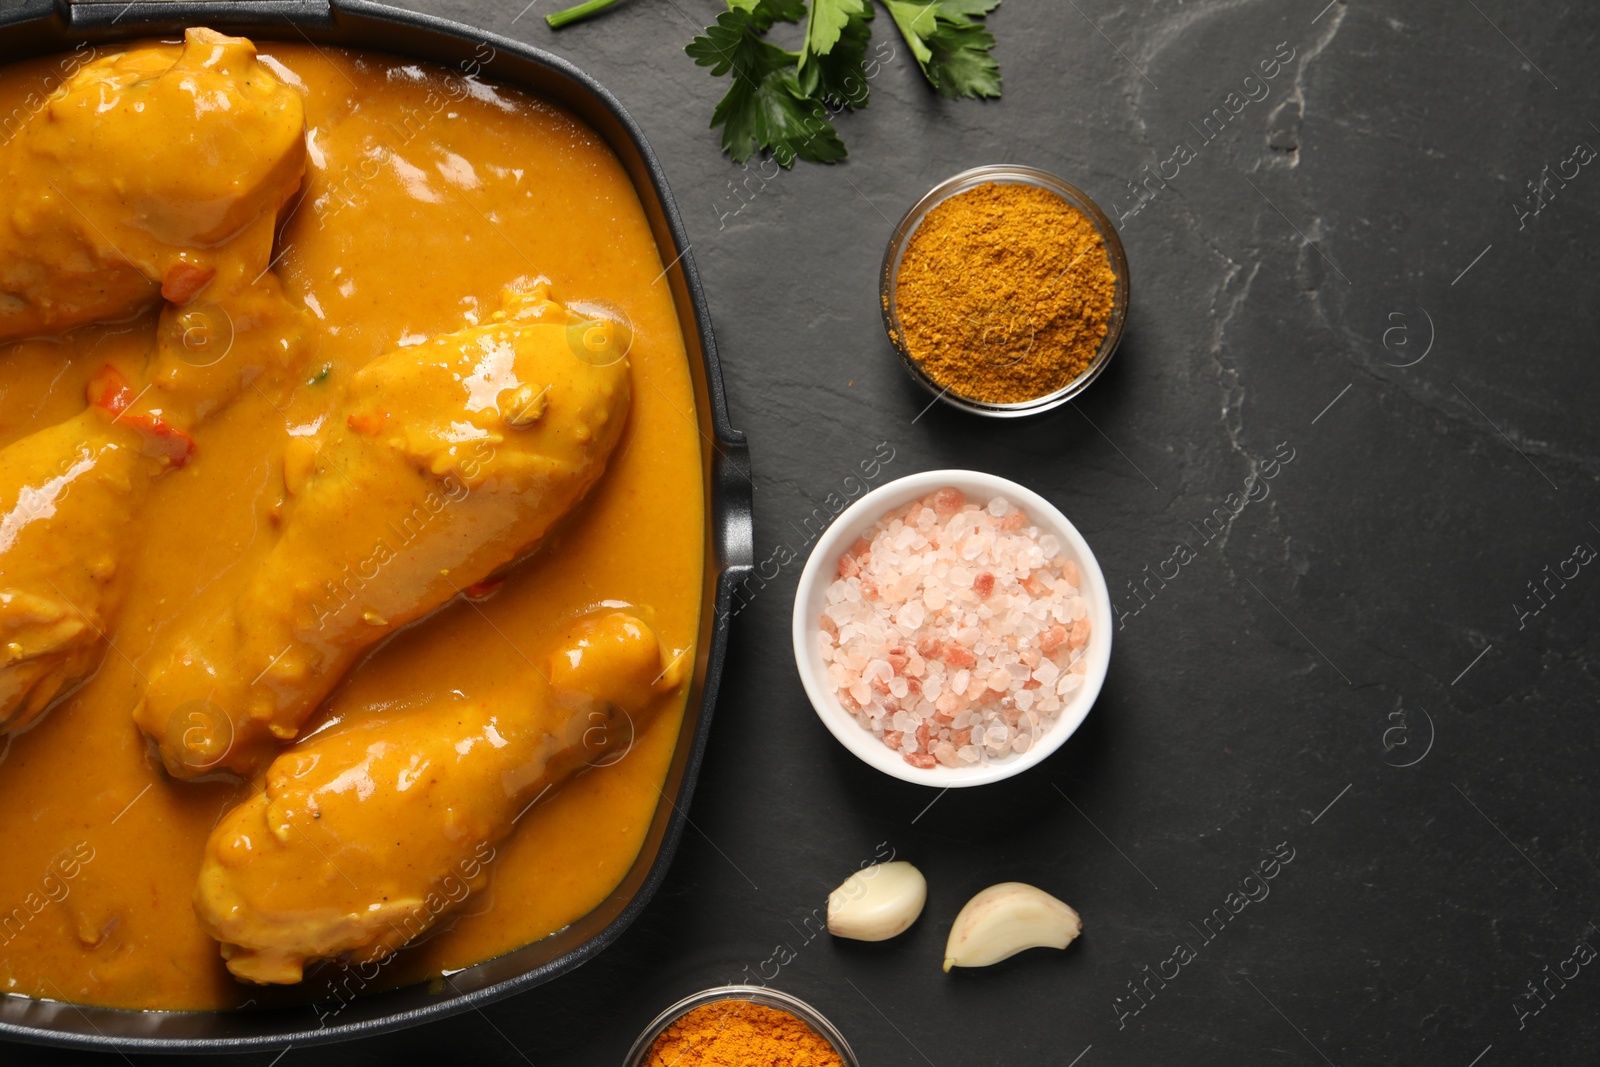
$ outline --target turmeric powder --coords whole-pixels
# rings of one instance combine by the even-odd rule
[[[900,263],[894,293],[901,347],[935,385],[961,397],[989,404],[1012,404],[1039,398],[1063,389],[1090,366],[1106,334],[1117,282],[1101,233],[1084,213],[1047,188],[1016,182],[990,182],[945,199],[926,214],[908,242]]]
[[[842,1059],[830,1042],[787,1011],[731,998],[694,1008],[673,1023],[653,1042],[644,1067],[843,1067]]]

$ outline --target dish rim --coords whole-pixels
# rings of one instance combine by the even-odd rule
[[[882,324],[892,346],[911,378],[939,400],[959,410],[991,418],[1016,418],[1055,410],[1083,392],[1102,374],[1121,344],[1131,298],[1131,283],[1126,252],[1114,225],[1088,193],[1047,170],[1019,164],[990,164],[964,170],[936,184],[907,210],[891,232],[880,268],[879,305]],[[896,309],[896,284],[900,263],[912,237],[928,213],[945,200],[991,182],[1028,184],[1051,191],[1089,218],[1103,240],[1116,283],[1105,337],[1086,369],[1060,389],[1040,397],[1007,404],[989,403],[964,396],[936,384],[909,353]]]
[[[1081,725],[1098,698],[1108,672],[1113,639],[1112,610],[1106,578],[1088,542],[1066,516],[1042,495],[1008,478],[974,470],[942,469],[907,475],[871,490],[843,511],[816,542],[799,578],[791,620],[791,634],[797,670],[813,709],[828,731],[853,755],[876,770],[902,780],[933,788],[968,788],[1005,780],[1040,764],[1061,748]],[[886,513],[948,485],[960,489],[972,500],[979,489],[988,497],[1002,495],[1062,541],[1077,560],[1084,583],[1079,591],[1090,604],[1091,635],[1084,683],[1038,744],[1001,762],[968,768],[914,768],[845,710],[827,686],[815,637],[824,594],[840,554]]]
[[[0,62],[8,63],[65,52],[80,44],[119,43],[205,25],[267,41],[295,42],[295,34],[312,43],[414,58],[445,67],[483,45],[516,61],[523,74],[486,67],[486,79],[554,100],[596,131],[627,169],[660,245],[653,207],[678,256],[668,268],[696,392],[697,420],[703,435],[706,541],[700,636],[704,659],[690,695],[666,785],[677,779],[676,802],[658,805],[639,855],[617,889],[575,926],[614,907],[615,913],[595,934],[553,957],[500,978],[516,957],[571,929],[451,973],[451,994],[433,996],[424,982],[352,997],[348,1019],[325,1025],[315,1003],[250,1010],[154,1011],[98,1007],[10,994],[0,997],[0,1039],[101,1051],[220,1053],[320,1044],[370,1036],[445,1018],[532,988],[588,961],[615,941],[657,892],[684,831],[687,807],[702,763],[725,660],[734,588],[753,568],[753,528],[748,447],[743,434],[731,427],[708,303],[692,257],[688,237],[660,161],[636,121],[608,89],[573,63],[534,46],[457,22],[364,0],[135,0],[134,4],[68,0],[27,0],[0,12]],[[531,75],[570,92],[561,97]],[[624,887],[637,880],[630,894],[619,900]]]

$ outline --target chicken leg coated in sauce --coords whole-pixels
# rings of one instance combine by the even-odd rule
[[[202,925],[218,942],[234,976],[255,983],[296,984],[312,961],[336,957],[352,963],[380,962],[426,931],[488,881],[496,848],[532,800],[585,764],[616,759],[636,731],[688,673],[687,656],[670,654],[645,622],[617,610],[584,620],[567,635],[527,693],[511,700],[489,701],[452,697],[434,705],[338,725],[278,757],[267,771],[264,790],[225,815],[207,842],[193,903]]]
[[[252,42],[199,28],[187,30],[183,45],[155,44],[92,59],[72,74],[0,149],[0,184],[7,200],[0,214],[0,342],[63,331],[92,322],[125,318],[163,299],[185,304],[217,272],[216,251],[260,217],[274,218],[300,185],[305,163],[303,102],[258,60]]]
[[[22,728],[34,721],[58,694],[92,671],[103,652],[104,634],[117,603],[120,536],[150,480],[171,461],[130,423],[118,424],[98,405],[75,418],[26,437],[0,451],[0,734]]]
[[[566,308],[551,301],[541,283],[525,290],[508,289],[492,321],[382,355],[356,373],[324,439],[298,438],[285,461],[285,481],[292,496],[280,537],[239,595],[220,610],[193,610],[154,659],[135,718],[176,777],[194,778],[217,769],[252,775],[291,739],[361,652],[532,550],[599,478],[625,424],[630,398],[629,365],[602,325],[575,336]]]

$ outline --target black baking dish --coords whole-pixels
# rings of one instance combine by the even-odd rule
[[[730,427],[709,313],[684,230],[661,167],[638,126],[608,91],[574,65],[538,49],[448,21],[360,0],[135,0],[0,0],[0,63],[69,50],[79,45],[177,34],[187,26],[203,25],[259,40],[302,40],[416,58],[531,92],[562,105],[599,133],[621,160],[639,194],[663,258],[674,255],[667,273],[682,326],[697,400],[708,516],[703,601],[696,674],[674,758],[642,851],[622,883],[599,908],[564,930],[518,950],[452,974],[448,980],[326,1002],[222,1012],[145,1012],[87,1007],[14,996],[0,996],[0,1038],[104,1050],[218,1053],[346,1040],[434,1020],[534,987],[582,964],[609,945],[640,912],[660,885],[684,827],[688,803],[704,752],[726,651],[730,595],[752,563],[751,487],[745,438]]]

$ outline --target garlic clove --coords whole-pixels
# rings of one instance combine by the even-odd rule
[[[864,868],[856,872],[830,894],[828,904],[828,929],[834,936],[865,941],[882,941],[894,937],[908,929],[920,915],[926,900],[926,880],[917,868],[905,861],[894,861]]]
[[[1024,883],[1008,882],[992,886],[975,895],[962,909],[952,926],[947,945],[943,969],[947,972],[953,967],[981,967],[999,962],[1026,949],[1036,947],[1064,948],[1081,933],[1081,918],[1073,908],[1042,890]]]

